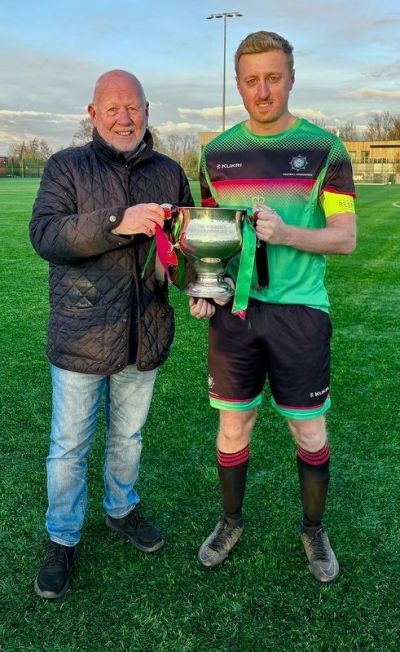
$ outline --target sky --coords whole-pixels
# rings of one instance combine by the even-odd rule
[[[118,68],[132,72],[142,81],[150,107],[150,125],[157,127],[161,135],[172,133],[196,134],[201,131],[215,131],[221,128],[222,111],[224,19],[205,19],[212,13],[236,11],[244,15],[226,20],[226,127],[246,118],[235,83],[233,55],[240,42],[247,34],[261,29],[277,32],[289,40],[294,47],[296,82],[290,98],[289,108],[295,115],[318,121],[320,125],[333,127],[353,122],[361,131],[376,114],[386,111],[400,116],[400,0],[235,0],[43,0],[0,0],[0,155],[7,155],[10,145],[35,137],[46,139],[53,151],[70,145],[90,102],[96,79],[107,70]]]

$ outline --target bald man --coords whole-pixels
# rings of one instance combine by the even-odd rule
[[[161,533],[138,512],[139,496],[135,489],[139,468],[142,443],[141,431],[149,411],[157,369],[167,358],[174,332],[174,314],[168,299],[167,279],[155,271],[154,255],[145,266],[156,229],[164,224],[164,212],[160,204],[193,205],[188,182],[182,169],[176,162],[153,150],[152,136],[148,130],[149,107],[141,82],[133,75],[123,70],[111,70],[98,79],[88,111],[94,128],[92,141],[85,145],[60,151],[51,157],[45,170],[34,206],[30,229],[32,245],[38,254],[49,262],[50,306],[47,352],[51,368],[52,386],[52,417],[49,453],[47,459],[48,504],[46,526],[49,537],[45,557],[33,586],[40,598],[61,598],[69,588],[71,571],[85,516],[87,501],[87,463],[103,398],[107,425],[104,470],[106,526],[126,537],[137,550],[150,553],[162,548],[164,542]]]

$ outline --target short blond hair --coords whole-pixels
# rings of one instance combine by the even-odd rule
[[[288,41],[278,34],[274,32],[262,31],[263,30],[250,34],[242,40],[237,49],[234,58],[236,75],[238,74],[239,60],[242,55],[249,54],[253,54],[267,52],[274,50],[282,50],[287,56],[289,68],[292,72],[294,66],[293,47]]]

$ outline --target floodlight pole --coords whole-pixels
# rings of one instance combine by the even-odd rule
[[[223,82],[222,105],[222,131],[225,131],[225,127],[226,105],[226,19],[233,17],[242,17],[243,14],[236,12],[222,12],[218,13],[212,14],[206,17],[208,19],[223,18],[224,22],[223,41]]]

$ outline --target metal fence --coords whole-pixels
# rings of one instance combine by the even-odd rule
[[[46,163],[40,162],[35,163],[27,162],[23,162],[19,164],[14,163],[9,160],[6,165],[0,167],[0,176],[5,177],[13,177],[28,178],[41,177]]]
[[[356,183],[375,184],[400,184],[400,172],[399,163],[385,160],[362,161],[353,160],[352,162],[354,179]],[[14,163],[12,160],[8,160],[5,166],[0,166],[0,177],[38,178],[42,176],[45,165],[43,162],[23,162],[19,164]]]
[[[354,181],[357,183],[374,184],[391,184],[400,183],[400,172],[398,163],[385,160],[375,160],[367,162],[361,161],[352,161],[353,173]]]

